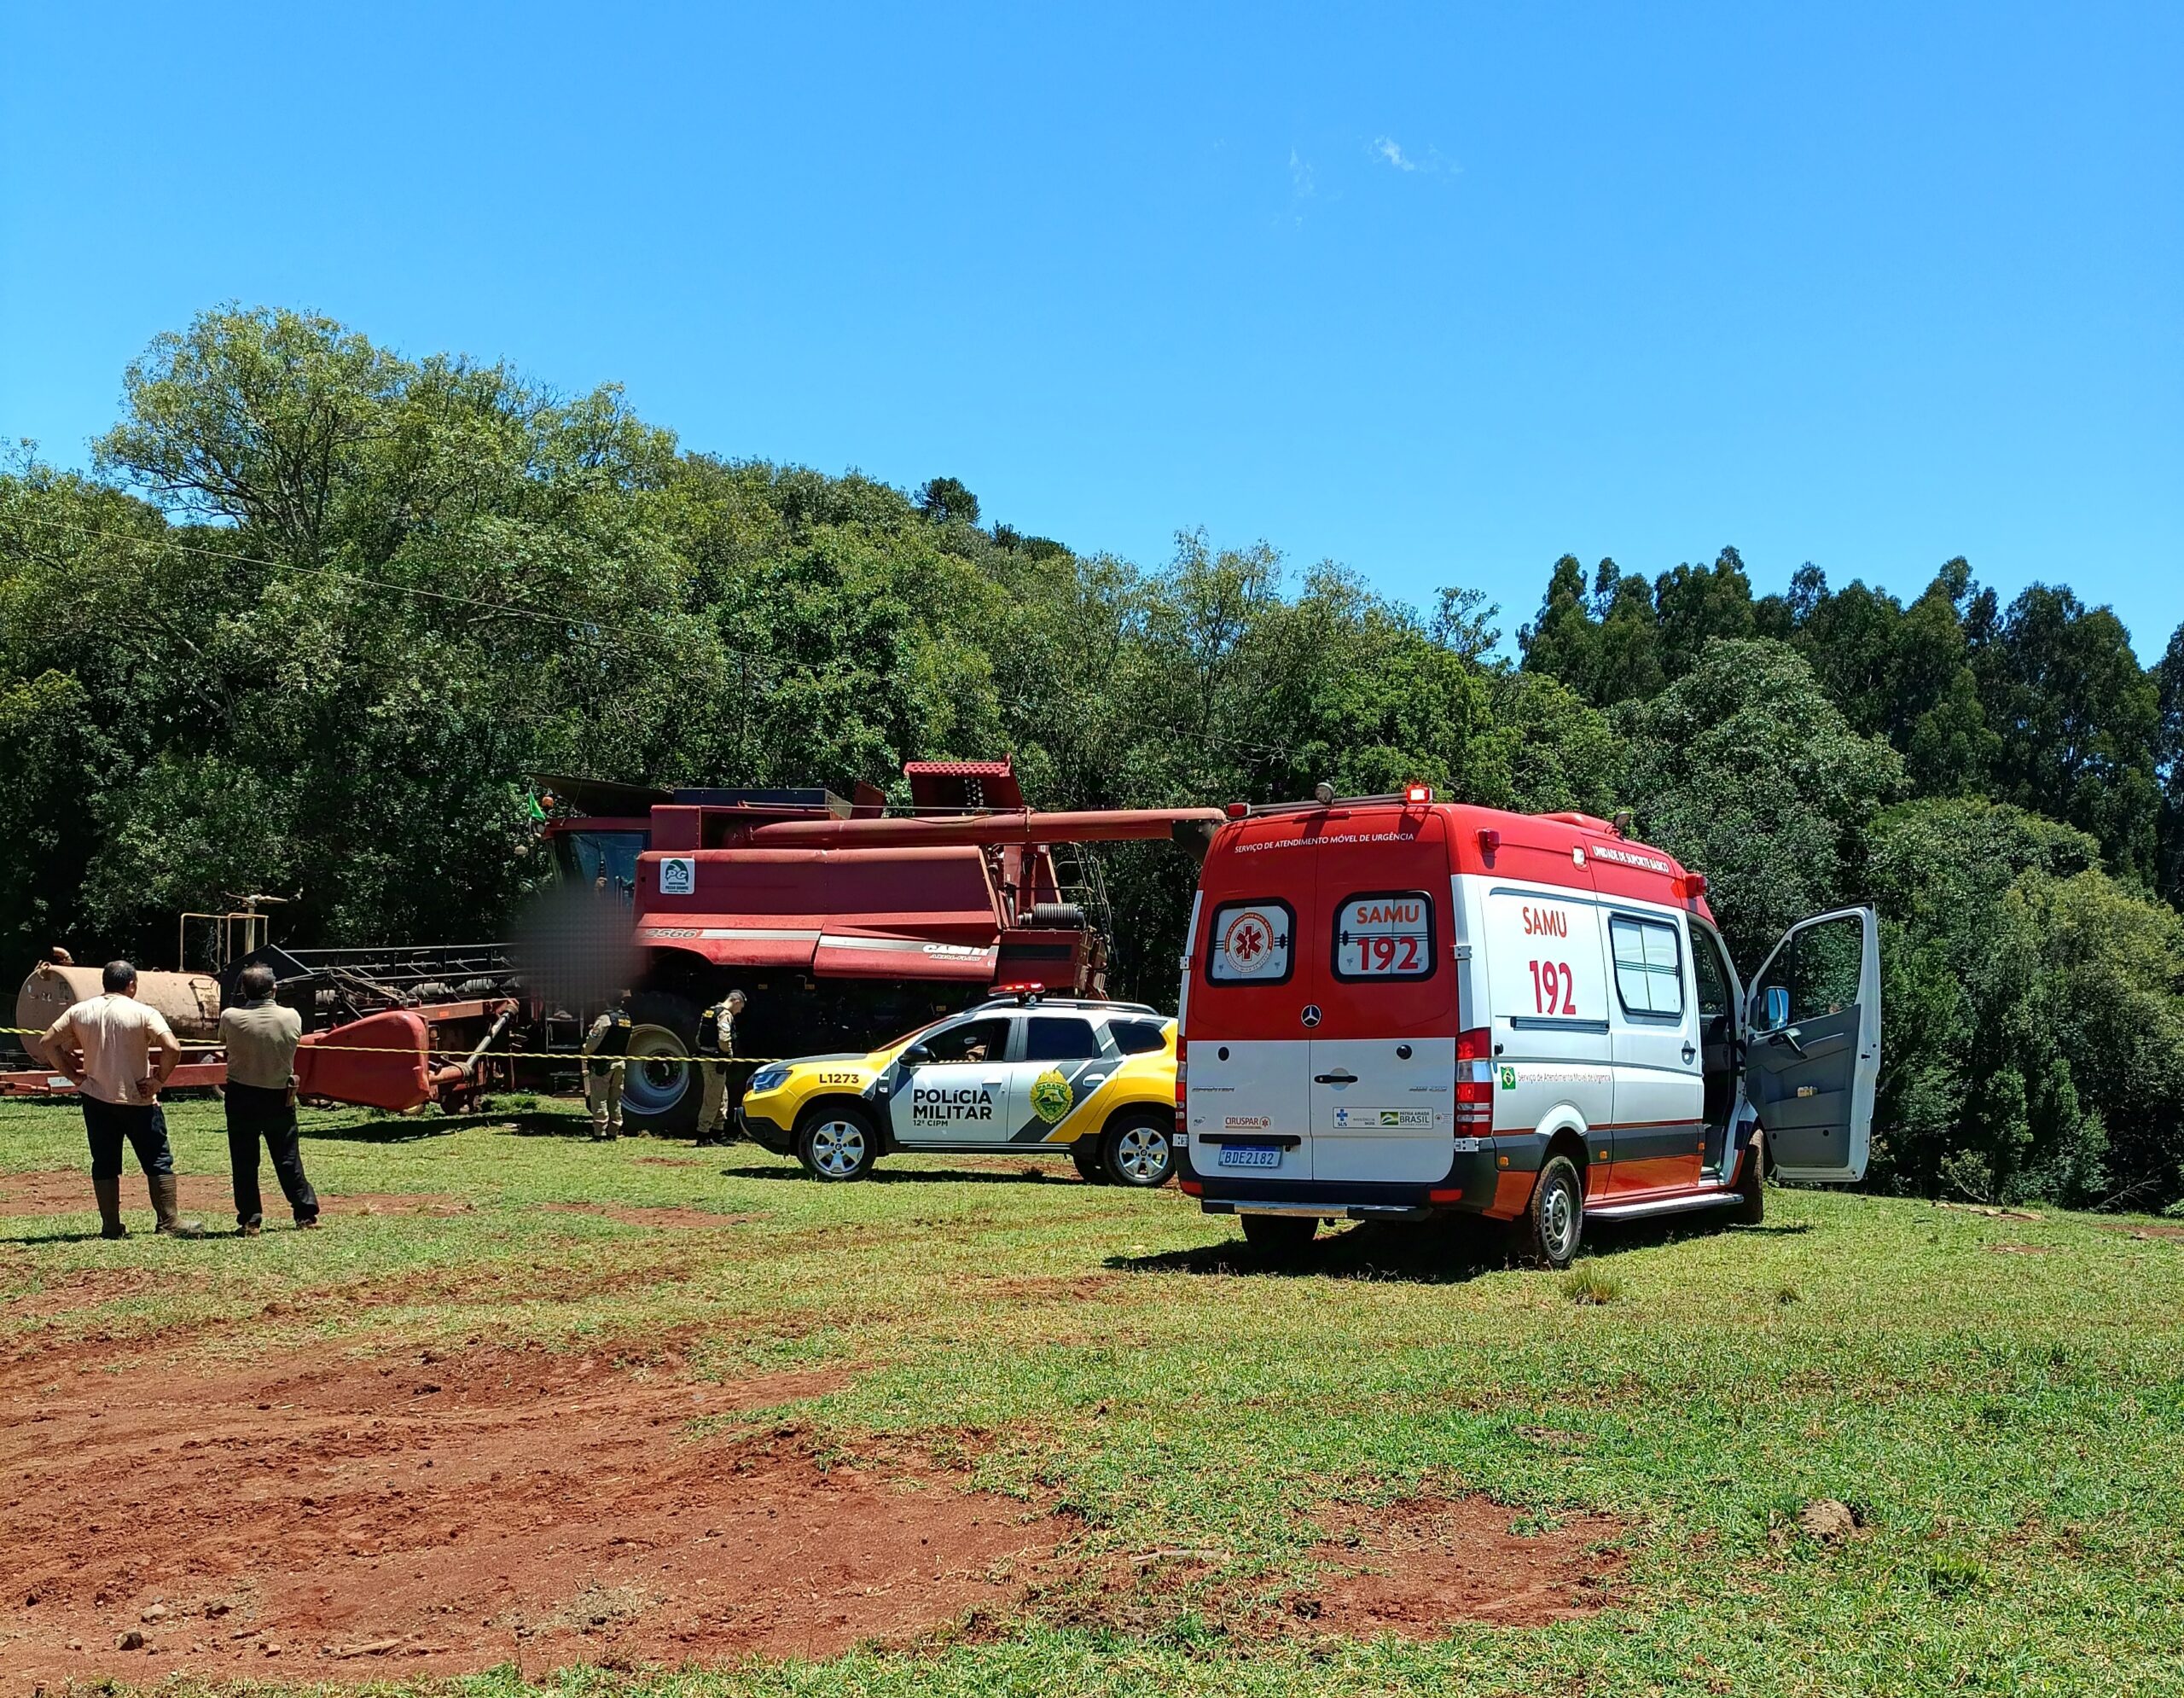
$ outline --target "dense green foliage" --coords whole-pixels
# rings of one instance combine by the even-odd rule
[[[1913,602],[1803,568],[1786,595],[1757,597],[1735,550],[1653,578],[1564,557],[1509,666],[1482,591],[1452,586],[1423,614],[1331,562],[1292,575],[1267,545],[1224,550],[1191,532],[1153,570],[990,523],[960,480],[936,477],[918,490],[686,451],[609,390],[555,397],[502,365],[398,357],[335,323],[294,313],[224,310],[157,341],[127,374],[125,412],[85,478],[24,460],[0,485],[0,974],[12,979],[48,941],[166,955],[171,914],[243,889],[304,893],[285,923],[293,942],[452,938],[502,927],[537,864],[523,856],[528,774],[564,770],[655,782],[892,783],[904,758],[1014,753],[1036,801],[1082,806],[1220,802],[1430,782],[1449,795],[1527,810],[1633,808],[1641,831],[1711,875],[1715,904],[1746,971],[1790,919],[1870,893],[1889,919],[1889,1016],[1878,1179],[1905,1187],[2158,1203],[2181,1194],[2184,945],[2171,904],[2184,887],[2184,631],[2146,669],[2112,613],[2038,584],[2005,607],[1954,560]],[[1164,997],[1188,896],[1188,867],[1158,845],[1109,855],[1124,990]]]

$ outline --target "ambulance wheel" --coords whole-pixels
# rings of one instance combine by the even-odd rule
[[[1155,1189],[1168,1182],[1174,1169],[1170,1126],[1150,1117],[1129,1119],[1109,1129],[1101,1142],[1107,1178],[1116,1184],[1136,1189]]]
[[[1542,1170],[1524,1215],[1516,1222],[1518,1253],[1525,1261],[1555,1270],[1566,1269],[1577,1254],[1583,1232],[1583,1182],[1576,1165],[1568,1156],[1553,1155]]]
[[[877,1151],[878,1139],[870,1119],[858,1105],[832,1101],[816,1105],[799,1119],[796,1149],[800,1162],[813,1178],[828,1183],[860,1180],[869,1173]]]
[[[1105,1184],[1108,1181],[1101,1138],[1088,1135],[1080,1137],[1071,1147],[1072,1160],[1081,1179],[1089,1184]]]
[[[1738,1192],[1740,1200],[1731,1217],[1739,1224],[1758,1225],[1764,1220],[1764,1151],[1761,1137],[1756,1132],[1744,1156]]]
[[[1318,1217],[1244,1213],[1239,1218],[1247,1243],[1268,1260],[1276,1263],[1292,1261],[1301,1256],[1310,1246],[1320,1225]]]

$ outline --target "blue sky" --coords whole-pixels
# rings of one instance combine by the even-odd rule
[[[503,357],[564,390],[611,380],[690,446],[915,482],[945,472],[971,485],[991,520],[1158,563],[1178,526],[1349,562],[1387,591],[1423,602],[1441,583],[1475,584],[1526,618],[1561,551],[1653,572],[1737,544],[1764,590],[1805,561],[1911,595],[1954,553],[2006,592],[2041,578],[2117,606],[2149,660],[2184,615],[2184,16],[2176,5],[1000,8],[223,7],[213,12],[0,2],[0,431],[69,464],[116,415],[123,366],[155,334],[221,300],[316,306],[402,350]]]

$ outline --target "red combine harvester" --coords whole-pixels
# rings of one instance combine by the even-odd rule
[[[563,881],[623,892],[630,898],[638,963],[623,1113],[632,1126],[675,1135],[694,1127],[700,1091],[682,1059],[693,1052],[702,1009],[735,988],[751,999],[736,1032],[738,1053],[753,1057],[864,1050],[1008,983],[1031,982],[1081,996],[1103,994],[1108,950],[1106,905],[1094,862],[1067,852],[1090,842],[1170,839],[1197,859],[1224,817],[1212,808],[1036,813],[1027,808],[1009,760],[907,763],[912,812],[886,817],[880,793],[866,787],[850,802],[823,790],[684,790],[668,793],[567,780],[554,782],[555,815],[545,828]]]
[[[297,1063],[304,1096],[404,1113],[428,1103],[461,1111],[489,1090],[546,1086],[545,1052],[568,1054],[603,1000],[625,984],[635,991],[624,1105],[624,1121],[637,1130],[684,1136],[694,1128],[701,1092],[690,1067],[703,1009],[739,987],[750,1001],[735,1033],[740,1056],[777,1056],[868,1049],[1008,983],[1036,982],[1059,993],[1102,995],[1108,956],[1107,913],[1095,862],[1074,852],[1089,842],[1171,839],[1198,861],[1224,817],[1214,808],[1036,813],[1026,807],[1010,760],[908,763],[912,811],[889,817],[880,791],[863,785],[852,802],[822,789],[653,789],[595,781],[554,778],[545,833],[559,885],[621,898],[597,904],[572,936],[576,952],[614,957],[581,991],[523,970],[505,944],[306,949],[220,946],[210,974],[153,974],[191,1055],[178,1084],[216,1085],[225,1079],[214,1027],[243,966],[272,968],[279,1000],[300,1011],[307,1034]],[[42,1026],[96,980],[96,971],[47,966],[25,982],[17,1025]],[[55,1093],[67,1083],[42,1067],[0,1076],[0,1093]],[[197,917],[262,924],[255,913]]]

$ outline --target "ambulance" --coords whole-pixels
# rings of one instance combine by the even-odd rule
[[[1763,1212],[1763,1178],[1852,1183],[1864,1176],[1880,1060],[1877,916],[1866,906],[1821,913],[1790,928],[1745,989],[1710,914],[1705,878],[1606,821],[1579,813],[1530,816],[1434,801],[1429,790],[1337,800],[1324,788],[1315,802],[1229,809],[1203,862],[1182,966],[1175,1154],[1182,1188],[1209,1212],[1236,1215],[1252,1244],[1275,1257],[1301,1252],[1326,1218],[1415,1220],[1448,1212],[1504,1224],[1525,1259],[1562,1268],[1577,1254],[1586,1224],[1711,1210],[1755,1223]]]

